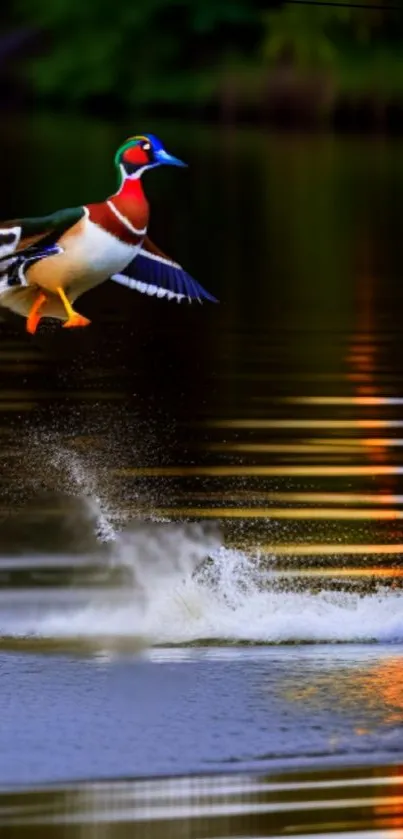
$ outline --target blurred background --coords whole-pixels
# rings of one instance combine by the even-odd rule
[[[398,2],[368,1],[360,5],[341,0],[337,3],[311,3],[259,0],[122,0],[115,4],[102,0],[84,3],[79,0],[17,0],[2,12],[0,48],[3,98],[66,108],[90,108],[98,113],[133,113],[133,107],[154,112],[233,121],[242,120],[300,125],[399,129],[403,124],[403,15]]]

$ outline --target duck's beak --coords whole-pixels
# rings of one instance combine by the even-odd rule
[[[162,164],[171,165],[179,167],[186,167],[187,164],[175,157],[167,153],[164,149],[159,149],[155,154],[155,159],[158,163]]]

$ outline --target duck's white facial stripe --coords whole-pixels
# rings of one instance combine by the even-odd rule
[[[133,173],[129,174],[125,171],[124,166],[120,163],[120,168],[122,180],[122,184],[126,180],[135,180],[140,179],[144,172],[161,164],[157,162],[146,164],[138,169]]]
[[[135,228],[131,223],[114,205],[110,199],[106,203],[109,208],[124,226],[131,232],[136,235],[143,236],[147,233],[147,227],[140,229]]]
[[[151,163],[145,165],[132,174],[131,175],[127,175],[128,179],[133,180],[139,179],[144,173],[146,171],[159,165],[158,163]]]

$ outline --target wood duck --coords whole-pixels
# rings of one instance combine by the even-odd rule
[[[199,285],[181,266],[164,255],[147,236],[149,217],[149,205],[143,191],[141,177],[148,170],[164,164],[182,166],[187,165],[166,152],[161,142],[152,134],[130,137],[117,151],[115,161],[120,176],[118,191],[105,201],[63,210],[44,217],[28,218],[0,223],[0,304],[27,318],[26,327],[29,333],[34,334],[42,317],[53,317],[65,321],[63,327],[77,327],[89,325],[90,321],[75,311],[71,304],[84,292],[108,279],[145,294],[177,301],[206,299],[217,303],[215,298]]]

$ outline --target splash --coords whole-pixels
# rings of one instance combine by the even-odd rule
[[[85,516],[91,529],[91,536],[97,543],[106,544],[115,541],[118,529],[122,522],[117,509],[113,509],[104,489],[108,484],[108,471],[107,464],[103,465],[101,456],[95,466],[88,464],[86,457],[76,452],[72,446],[65,445],[60,434],[43,431],[28,431],[30,444],[29,449],[29,479],[24,469],[24,484],[29,487],[33,499],[45,489],[49,494],[49,498],[63,494],[79,500],[84,514],[81,518],[81,526],[83,526]],[[42,455],[46,451],[46,460]]]
[[[76,453],[69,449],[59,446],[54,446],[52,451],[52,465],[60,471],[68,485],[70,491],[74,491],[84,499],[89,514],[95,522],[94,534],[97,540],[103,543],[115,542],[117,533],[113,513],[106,501],[102,499],[98,489],[99,477],[93,472],[88,467]]]
[[[73,637],[130,640],[153,646],[203,643],[254,644],[365,642],[393,643],[403,642],[403,594],[384,590],[364,596],[355,593],[323,591],[319,593],[280,591],[272,586],[277,574],[258,557],[225,548],[220,542],[219,534],[201,525],[158,524],[150,522],[139,524],[117,539],[114,545],[114,560],[127,570],[127,585],[124,592],[95,599],[67,614],[58,610],[37,623],[33,631],[40,637]]]
[[[138,648],[149,646],[203,644],[242,644],[403,642],[403,594],[385,588],[367,596],[352,592],[279,591],[275,557],[271,564],[263,557],[224,547],[219,531],[205,525],[140,520],[121,533],[123,517],[112,507],[107,465],[88,466],[85,459],[53,437],[47,443],[48,460],[46,474],[42,469],[43,438],[34,449],[40,456],[31,471],[34,480],[47,478],[52,489],[64,490],[78,497],[88,513],[88,526],[94,529],[96,551],[106,544],[108,549],[100,561],[100,577],[103,585],[110,568],[125,580],[120,589],[104,589],[95,578],[93,589],[79,592],[71,586],[64,602],[61,590],[36,604],[38,589],[29,590],[22,609],[13,607],[9,591],[0,603],[0,634],[4,638],[29,638],[43,642],[57,638],[59,644],[76,639],[101,644],[103,649],[123,644]],[[84,523],[78,524],[69,512],[72,533],[82,534]],[[25,564],[41,566],[41,556],[24,556]],[[73,561],[80,560],[86,565],[89,556],[82,549]]]

